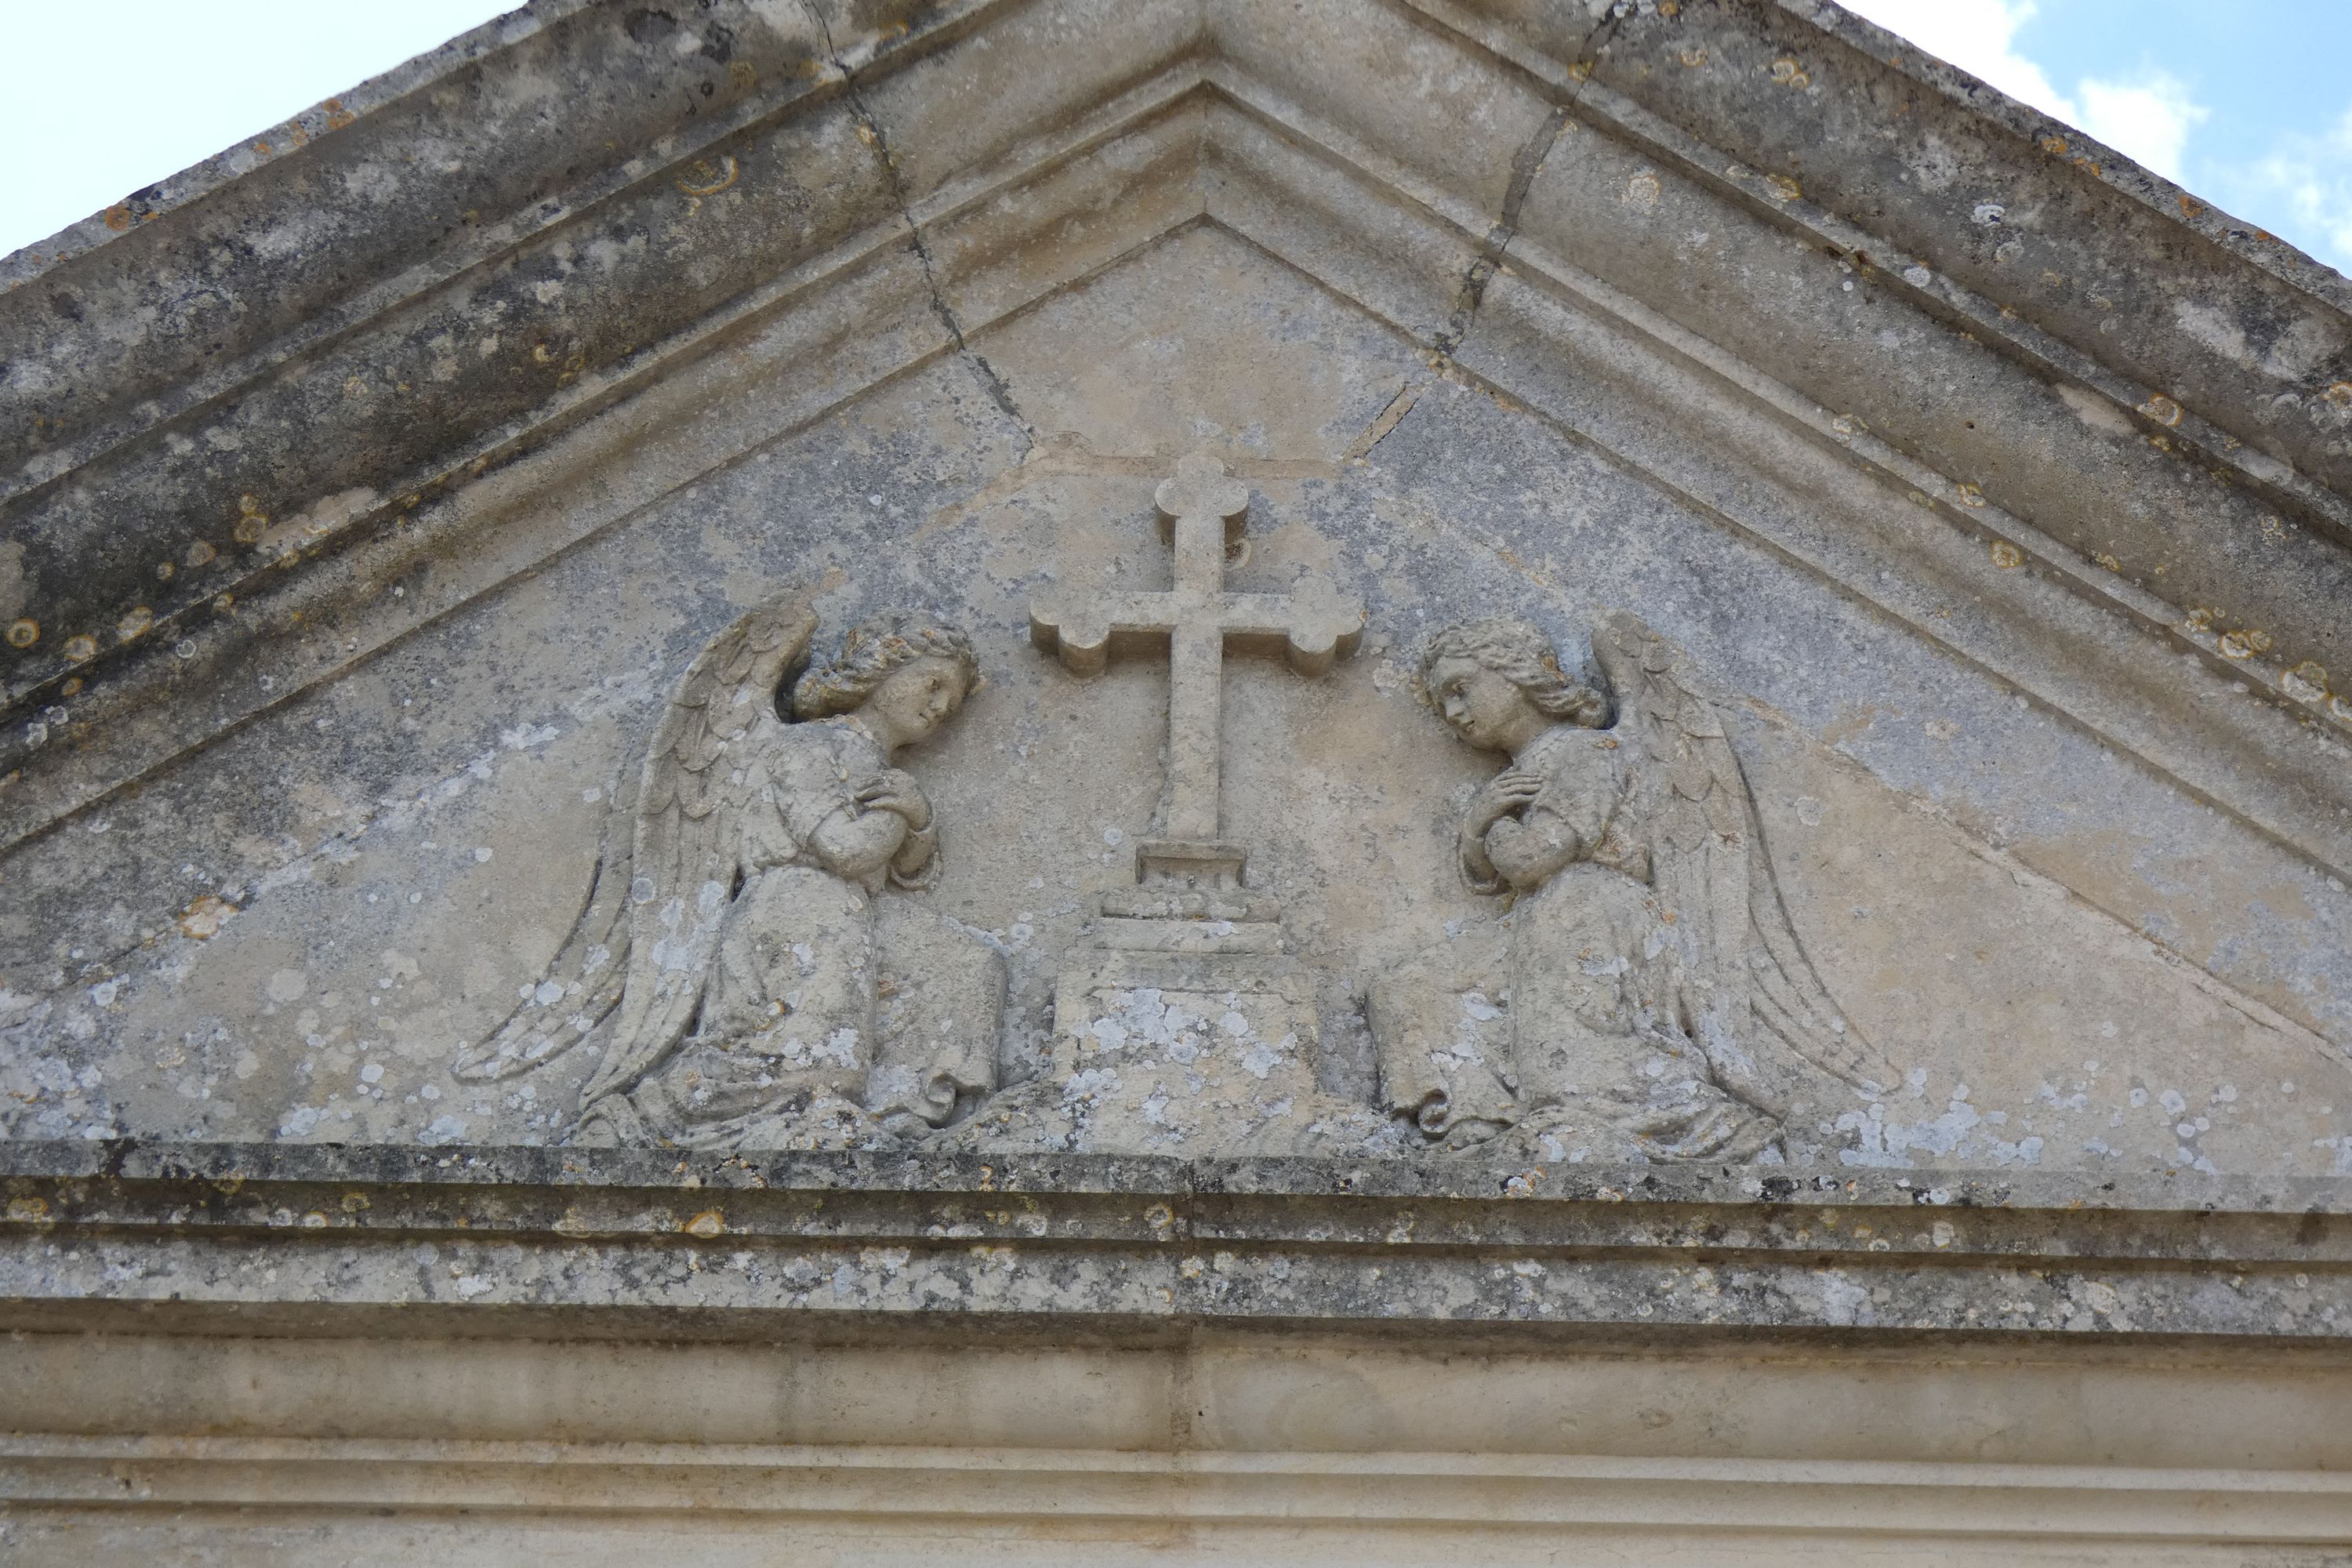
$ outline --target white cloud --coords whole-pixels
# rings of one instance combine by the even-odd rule
[[[2186,83],[2153,68],[2133,78],[2081,80],[2077,97],[2063,92],[2038,64],[2017,51],[2014,42],[2018,30],[2036,14],[2033,0],[1847,0],[1849,8],[2022,101],[2082,129],[2168,178],[2179,181],[2189,132],[2209,117],[2209,110],[2193,100]]]
[[[2056,88],[2039,65],[2014,51],[2013,41],[2017,30],[2036,13],[2033,0],[1844,0],[1846,8],[1887,29],[2021,101],[2073,123],[2081,117],[2075,104]]]
[[[2161,70],[2148,69],[2136,81],[2085,79],[2081,84],[2083,116],[2077,123],[2093,136],[2176,184],[2183,179],[2181,159],[2190,132],[2210,117],[2210,110],[2191,99],[2188,86]]]
[[[2339,268],[2352,272],[2352,108],[2347,108],[2332,127],[2316,135],[2292,132],[2281,135],[2266,154],[2250,165],[2218,168],[2219,187],[2233,212],[2287,236]]]

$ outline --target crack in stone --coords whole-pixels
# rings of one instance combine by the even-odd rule
[[[914,215],[882,124],[863,98],[854,73],[841,59],[827,20],[815,0],[803,0],[803,7],[824,38],[827,59],[842,73],[844,95],[864,137],[874,149],[898,216],[907,227],[909,243],[923,276],[932,312],[947,333],[956,353],[965,363],[996,407],[1024,435],[1024,453],[1036,446],[1037,430],[1017,407],[1008,382],[971,343],[942,290],[936,264]]]
[[[1380,413],[1343,454],[1343,460],[1362,459],[1392,432],[1411,411],[1428,384],[1424,380],[1410,379],[1403,383]]]
[[[1464,277],[1446,325],[1431,345],[1440,359],[1450,361],[1471,330],[1486,289],[1517,233],[1519,213],[1535,178],[1562,136],[1582,85],[1581,80],[1551,110],[1513,158],[1511,176],[1501,206]],[[1605,47],[1623,18],[1621,10],[1615,6],[1587,37],[1577,52],[1594,55]]]

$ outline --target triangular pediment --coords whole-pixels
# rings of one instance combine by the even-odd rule
[[[1640,616],[1720,710],[1808,962],[1906,1081],[1818,1127],[1818,1159],[2327,1171],[2346,1156],[2332,1102],[2352,1092],[2352,285],[1830,7],[1068,3],[579,9],[500,24],[16,258],[0,315],[22,442],[7,482],[5,827],[11,1053],[45,1063],[105,1048],[201,1089],[26,1090],[26,1136],[154,1124],[178,1135],[324,1137],[314,1077],[371,1038],[392,1040],[394,1098],[357,1097],[367,1138],[552,1139],[589,1059],[485,1099],[440,1077],[451,1046],[490,1030],[562,944],[596,865],[604,805],[680,670],[728,622],[785,585],[807,586],[827,628],[898,600],[949,606],[970,626],[991,685],[925,767],[958,843],[936,901],[1004,950],[1014,1015],[1042,1018],[1095,878],[1155,808],[1166,672],[1120,667],[1082,695],[1027,642],[1026,605],[1046,583],[1110,587],[1167,571],[1150,498],[1183,452],[1212,450],[1254,494],[1248,586],[1335,575],[1368,606],[1362,649],[1318,687],[1238,668],[1228,723],[1285,740],[1226,760],[1230,809],[1320,977],[1327,1090],[1377,1098],[1366,987],[1488,910],[1456,879],[1452,815],[1488,772],[1429,715],[1419,657],[1440,626],[1508,612],[1552,627],[1576,658],[1611,611]],[[1050,1071],[1042,1026],[1011,1025],[1008,1071]]]

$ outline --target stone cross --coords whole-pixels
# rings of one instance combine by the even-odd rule
[[[1175,476],[1158,486],[1155,498],[1174,551],[1172,587],[1165,592],[1106,592],[1078,605],[1032,605],[1032,640],[1081,678],[1101,672],[1114,647],[1166,645],[1170,658],[1169,777],[1161,830],[1178,858],[1229,861],[1238,878],[1239,850],[1218,843],[1222,664],[1225,649],[1284,652],[1294,671],[1318,676],[1358,646],[1365,618],[1363,606],[1322,578],[1309,578],[1287,594],[1230,592],[1223,585],[1226,552],[1243,537],[1250,492],[1214,458],[1197,452],[1180,460]]]

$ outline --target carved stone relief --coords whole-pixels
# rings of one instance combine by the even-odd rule
[[[1631,615],[1611,616],[1593,638],[1606,686],[1573,679],[1541,630],[1519,619],[1494,618],[1449,626],[1431,642],[1423,665],[1429,698],[1462,741],[1510,760],[1471,800],[1456,834],[1460,868],[1467,885],[1507,904],[1471,956],[1391,973],[1373,985],[1370,1007],[1387,1102],[1435,1142],[1459,1148],[1502,1136],[1496,1151],[1532,1160],[1750,1160],[1770,1150],[1795,1100],[1818,1098],[1824,1076],[1872,1092],[1895,1087],[1896,1077],[1843,1016],[1811,966],[1786,914],[1745,777],[1710,703],[1686,684],[1666,646]]]
[[[1155,493],[1173,553],[1172,589],[1032,607],[1032,640],[1080,677],[1100,673],[1111,650],[1165,646],[1170,661],[1168,772],[1154,834],[1138,842],[1135,886],[1103,897],[1093,951],[1071,954],[1055,986],[1053,1057],[1046,1075],[1003,1093],[940,1140],[953,1146],[986,1150],[1059,1148],[1150,1152],[1297,1153],[1354,1149],[1392,1135],[1385,1116],[1320,1089],[1314,1057],[1320,1031],[1313,973],[1287,952],[1278,900],[1245,885],[1248,846],[1223,837],[1220,805],[1222,667],[1225,650],[1282,652],[1294,670],[1313,678],[1357,647],[1365,611],[1323,579],[1308,577],[1291,594],[1232,593],[1223,583],[1227,556],[1244,542],[1250,492],[1211,457],[1194,454]]]
[[[1874,1091],[1895,1079],[1827,994],[1783,910],[1751,797],[1719,721],[1647,627],[1619,615],[1595,638],[1604,679],[1571,678],[1540,629],[1512,618],[1454,625],[1431,641],[1422,668],[1430,700],[1464,742],[1510,759],[1471,799],[1457,829],[1458,865],[1471,889],[1504,901],[1495,920],[1439,952],[1383,969],[1366,999],[1381,1089],[1378,1105],[1331,1093],[1319,1081],[1318,973],[1291,950],[1278,898],[1248,881],[1249,846],[1225,837],[1220,797],[1225,654],[1276,652],[1311,679],[1356,649],[1363,608],[1312,574],[1281,595],[1228,589],[1226,562],[1244,551],[1250,495],[1213,458],[1191,456],[1155,494],[1174,563],[1169,590],[1084,595],[1032,605],[1031,641],[1083,679],[1120,654],[1168,650],[1167,776],[1151,831],[1136,841],[1133,885],[1103,894],[1085,942],[1061,954],[1053,987],[1050,1061],[1044,1074],[997,1091],[1006,979],[999,955],[910,898],[936,879],[939,829],[921,788],[892,759],[950,720],[978,679],[969,641],[944,623],[895,613],[855,627],[832,663],[808,668],[817,617],[793,595],[745,615],[689,665],[631,785],[616,794],[587,908],[543,980],[492,1036],[458,1055],[457,1078],[500,1079],[596,1042],[572,1142],[752,1149],[925,1146],[980,1152],[1057,1149],[1178,1153],[1465,1151],[1523,1161],[1772,1159],[1784,1116],[1842,1084]]]
[[[634,786],[616,793],[588,907],[543,981],[493,1036],[457,1057],[457,1078],[496,1079],[528,1070],[591,1038],[602,1048],[571,1141],[583,1143],[805,1149],[856,1146],[941,1122],[993,1083],[1003,974],[994,953],[903,903],[895,891],[927,888],[938,868],[939,827],[919,784],[891,761],[952,717],[979,679],[969,641],[956,628],[915,614],[892,613],[853,628],[832,664],[805,668],[818,621],[799,595],[786,595],[746,615],[701,651],[660,718]]]

